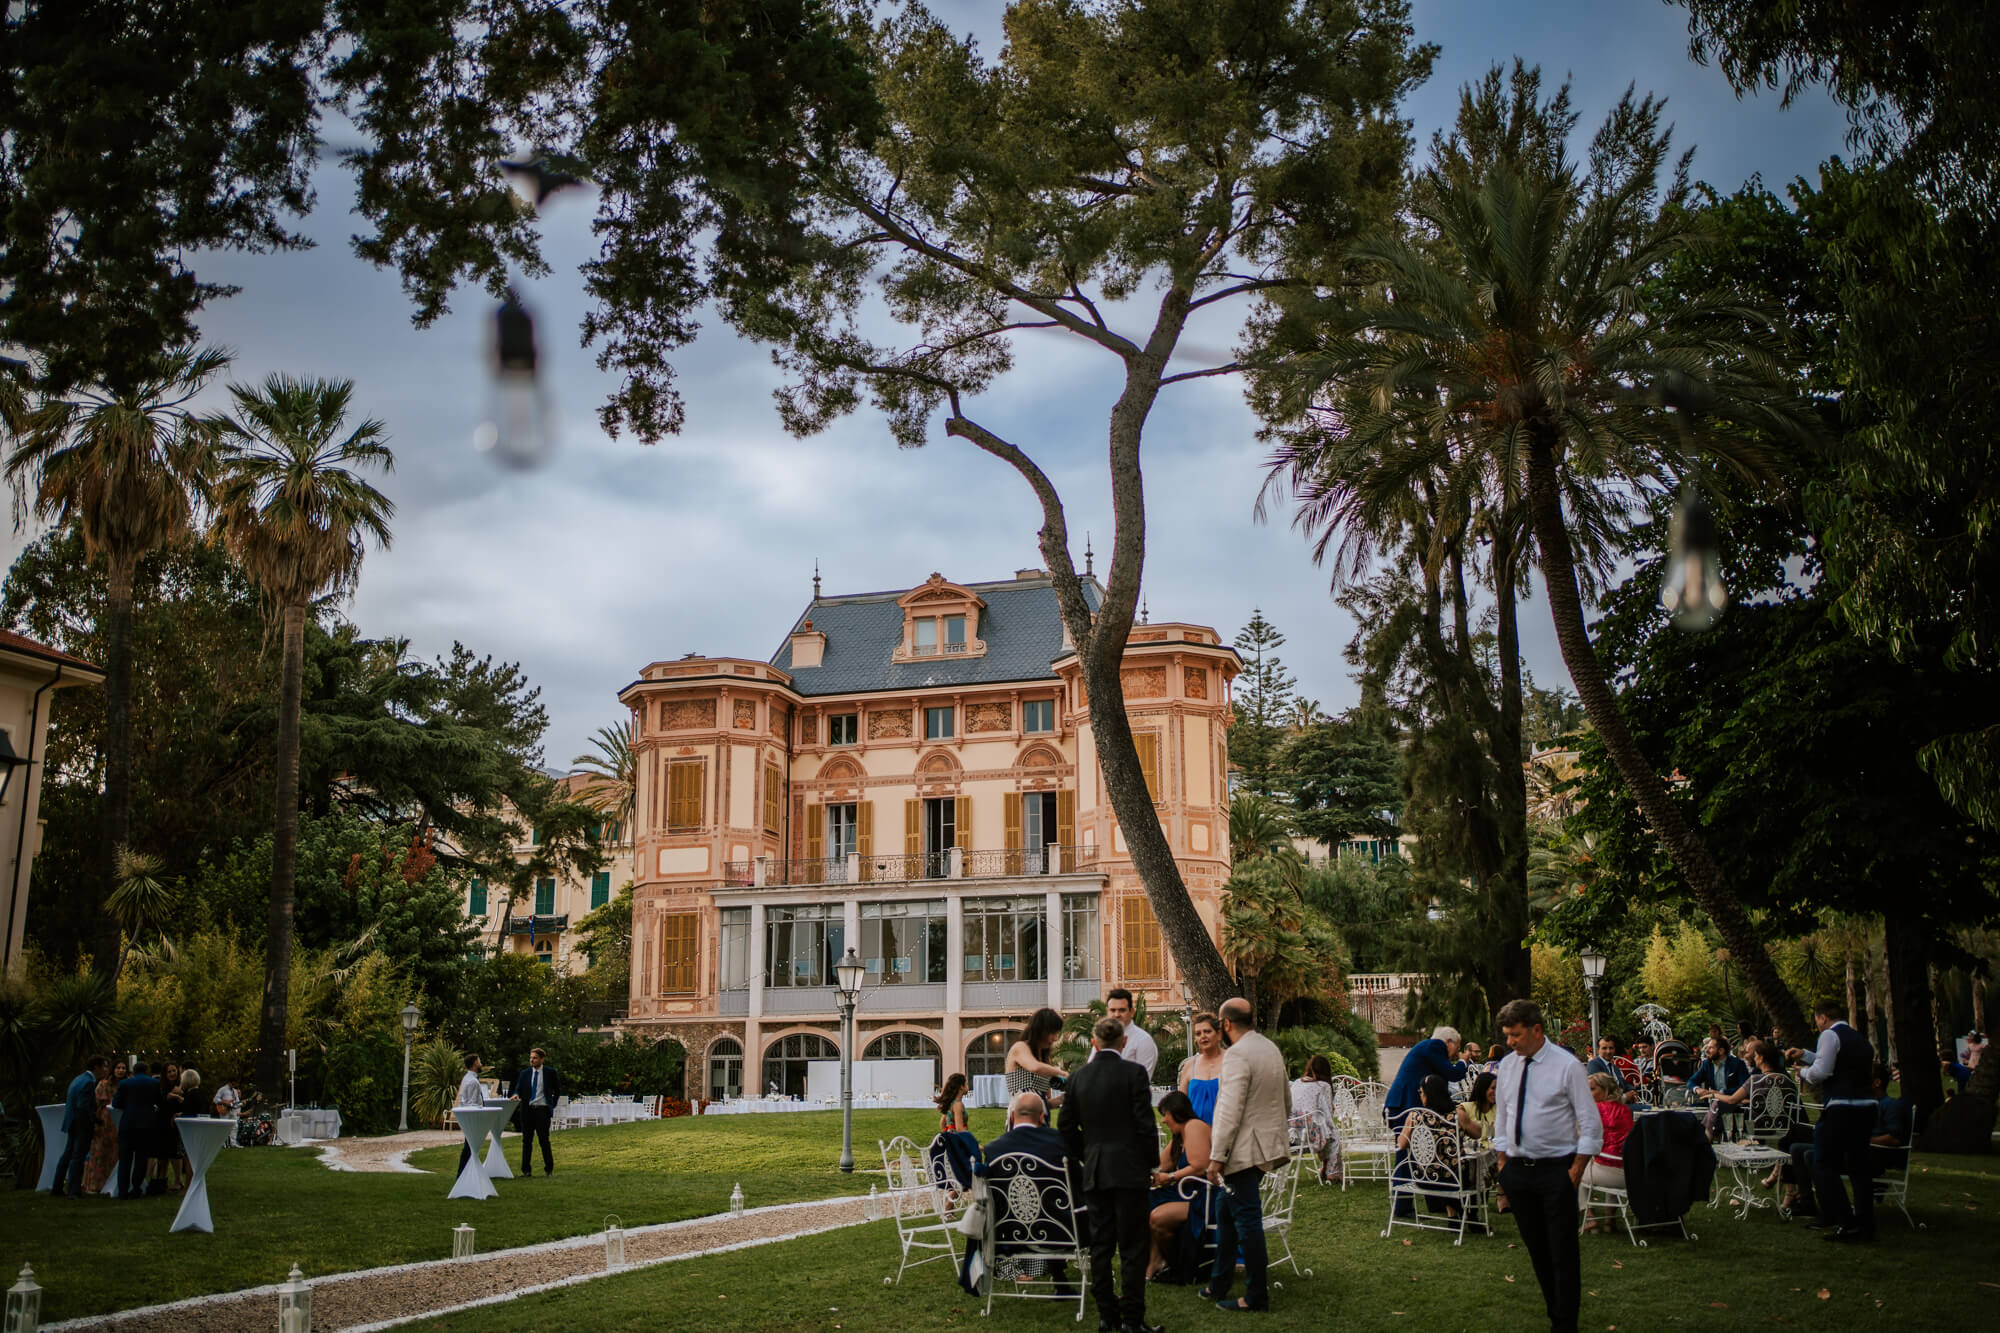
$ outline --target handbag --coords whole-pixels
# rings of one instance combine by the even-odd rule
[[[975,1179],[971,1201],[963,1215],[953,1226],[958,1233],[969,1238],[982,1239],[985,1235],[988,1227],[989,1207],[984,1179]]]

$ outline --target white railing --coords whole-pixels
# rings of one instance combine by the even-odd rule
[[[1347,980],[1350,991],[1358,993],[1373,993],[1402,991],[1421,988],[1431,980],[1429,974],[1388,973],[1372,974],[1349,974]]]

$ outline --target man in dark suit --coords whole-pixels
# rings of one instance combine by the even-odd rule
[[[121,1112],[118,1131],[118,1162],[120,1199],[132,1199],[140,1197],[149,1163],[149,1149],[156,1135],[156,1125],[163,1094],[160,1082],[148,1074],[145,1061],[133,1061],[130,1074],[114,1092],[112,1106]]]
[[[553,1162],[549,1136],[554,1107],[562,1092],[562,1079],[558,1072],[546,1064],[543,1048],[535,1048],[530,1052],[529,1067],[517,1076],[514,1092],[521,1104],[522,1172],[523,1178],[532,1178],[532,1146],[539,1137],[545,1175],[553,1175]]]
[[[96,1084],[107,1070],[107,1058],[101,1055],[91,1057],[67,1089],[62,1131],[65,1136],[65,1146],[57,1164],[53,1188],[54,1197],[82,1198],[82,1181],[97,1122],[95,1095]]]
[[[1153,1119],[1146,1069],[1121,1057],[1126,1035],[1122,1024],[1107,1016],[1093,1027],[1093,1058],[1071,1075],[1057,1123],[1073,1157],[1082,1161],[1081,1182],[1089,1215],[1093,1297],[1099,1310],[1099,1333],[1156,1333],[1145,1321],[1145,1274],[1149,1255],[1150,1177],[1159,1159],[1158,1135]],[[1114,1250],[1122,1268],[1122,1304],[1114,1285]]]
[[[1076,1174],[1074,1163],[1070,1161],[1063,1137],[1046,1123],[1046,1106],[1040,1095],[1029,1090],[1016,1095],[1009,1104],[1006,1130],[983,1149],[984,1162],[991,1162],[1003,1154],[1020,1153],[1037,1159],[1063,1171],[1073,1182]],[[1066,1264],[1058,1263],[1049,1274],[1059,1294],[1075,1295],[1075,1288],[1068,1280]],[[1074,1219],[1065,1219],[1065,1224],[1072,1224]],[[1073,1184],[1070,1197],[1076,1197]]]

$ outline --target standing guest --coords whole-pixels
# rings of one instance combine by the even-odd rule
[[[1082,1160],[1081,1183],[1089,1216],[1092,1292],[1102,1333],[1158,1333],[1145,1322],[1145,1286],[1149,1254],[1150,1180],[1158,1148],[1146,1068],[1124,1057],[1125,1027],[1116,1019],[1106,1016],[1092,1030],[1093,1057],[1074,1073],[1059,1113],[1058,1126],[1072,1160]],[[1114,1254],[1118,1261],[1120,1282],[1114,1282]]]
[[[1589,1074],[1588,1079],[1603,1128],[1602,1147],[1584,1171],[1581,1184],[1623,1190],[1625,1186],[1622,1149],[1634,1125],[1633,1113],[1624,1100],[1614,1076],[1601,1071]],[[1586,1204],[1584,1230],[1589,1233],[1598,1230],[1598,1224]]]
[[[1434,1073],[1449,1082],[1463,1081],[1467,1067],[1457,1056],[1461,1041],[1459,1031],[1446,1025],[1435,1028],[1430,1038],[1415,1044],[1406,1053],[1386,1096],[1385,1103],[1392,1128],[1398,1126],[1402,1115],[1419,1104],[1419,1096],[1423,1080]]]
[[[1820,1088],[1823,1109],[1814,1129],[1814,1182],[1824,1239],[1840,1243],[1870,1242],[1875,1238],[1872,1194],[1873,1166],[1868,1148],[1877,1108],[1871,1082],[1874,1061],[1871,1043],[1844,1020],[1837,1019],[1832,1004],[1817,1005],[1813,1018],[1820,1035],[1812,1060],[1801,1069],[1801,1079]],[[1851,1206],[1840,1180],[1844,1172],[1852,1182],[1854,1195]],[[1802,1062],[1805,1054],[1794,1048],[1787,1057]]]
[[[1220,1020],[1210,1013],[1202,1012],[1194,1016],[1191,1026],[1195,1054],[1182,1064],[1177,1084],[1179,1090],[1187,1094],[1196,1117],[1212,1126],[1225,1054]]]
[[[131,1075],[119,1083],[111,1105],[121,1113],[118,1129],[118,1186],[121,1199],[136,1199],[145,1187],[149,1155],[154,1141],[162,1091],[159,1081],[148,1074],[145,1061],[134,1061]]]
[[[212,1099],[215,1117],[232,1120],[236,1119],[241,1098],[229,1081],[225,1078]],[[224,1148],[232,1148],[238,1145],[236,1141],[236,1133],[232,1132],[224,1140]]]
[[[130,1074],[126,1060],[119,1059],[114,1062],[110,1075],[98,1081],[95,1094],[96,1114],[94,1134],[84,1177],[85,1193],[100,1193],[110,1183],[114,1182],[118,1168],[118,1135],[109,1111],[117,1086]]]
[[[1203,1295],[1223,1310],[1233,1312],[1268,1310],[1267,1255],[1259,1190],[1264,1174],[1289,1159],[1290,1096],[1282,1052],[1254,1029],[1254,1011],[1246,1000],[1234,996],[1221,1006],[1220,1019],[1231,1044],[1225,1053],[1213,1129],[1208,1179],[1227,1190],[1220,1221],[1214,1271]],[[1234,1279],[1239,1246],[1245,1272],[1246,1294],[1239,1302],[1226,1299]]]
[[[181,1084],[182,1067],[177,1063],[168,1061],[160,1078],[161,1100],[155,1123],[149,1193],[160,1194],[184,1187],[184,1178],[170,1186],[170,1180],[180,1177],[181,1146],[175,1120],[186,1111]]]
[[[1051,1091],[1064,1076],[1064,1070],[1050,1062],[1050,1056],[1062,1030],[1063,1020],[1055,1009],[1043,1007],[1032,1014],[1020,1038],[1008,1048],[1004,1064],[1005,1086],[1010,1098],[1023,1091],[1034,1091],[1046,1105],[1053,1106],[1060,1100]]]
[[[479,1107],[487,1105],[484,1088],[480,1078],[484,1063],[477,1054],[468,1054],[465,1058],[465,1073],[461,1080],[455,1105],[471,1107]],[[462,1172],[473,1152],[473,1145],[468,1143],[462,1147],[458,1170]],[[510,1096],[509,1100],[519,1100],[517,1096]]]
[[[1986,1035],[1975,1028],[1966,1035],[1966,1053],[1964,1063],[1968,1069],[1977,1070],[1987,1043]]]
[[[208,1112],[207,1100],[201,1093],[201,1075],[193,1067],[183,1068],[180,1077],[180,1104],[183,1109],[177,1112],[178,1116],[204,1117]],[[193,1180],[192,1164],[188,1157],[185,1142],[179,1135],[177,1126],[175,1144],[178,1151],[175,1167],[181,1178],[176,1191],[184,1191]]]
[[[969,1119],[963,1100],[969,1081],[966,1075],[956,1072],[948,1076],[942,1089],[935,1100],[940,1114],[940,1135],[957,1187],[961,1190],[969,1188],[980,1160],[979,1144],[969,1130]]]
[[[539,1139],[545,1175],[553,1175],[553,1160],[550,1142],[550,1129],[554,1107],[562,1094],[562,1080],[559,1073],[546,1065],[545,1051],[540,1047],[531,1049],[528,1069],[517,1076],[514,1092],[521,1104],[522,1148],[522,1176],[532,1178],[532,1147]]]
[[[1206,1172],[1211,1153],[1211,1126],[1195,1116],[1188,1096],[1176,1088],[1163,1096],[1156,1110],[1170,1137],[1152,1180],[1150,1228],[1153,1238],[1146,1279],[1182,1283],[1196,1276],[1192,1268],[1212,1216]]]
[[[96,1090],[109,1064],[107,1057],[93,1055],[66,1089],[61,1130],[65,1137],[65,1145],[57,1162],[53,1188],[58,1197],[82,1198],[84,1174],[97,1124],[97,1107]]]
[[[1581,1295],[1577,1202],[1581,1175],[1603,1145],[1603,1127],[1583,1066],[1572,1058],[1560,1058],[1546,1036],[1542,1012],[1531,1000],[1517,999],[1504,1006],[1496,1016],[1511,1049],[1498,1071],[1496,1138],[1500,1184],[1505,1190],[1543,1295],[1552,1333],[1576,1333]]]
[[[1118,987],[1107,992],[1106,1004],[1107,1016],[1120,1022],[1127,1032],[1123,1058],[1140,1065],[1147,1071],[1149,1084],[1158,1061],[1158,1047],[1153,1037],[1136,1023],[1133,995],[1129,989]]]

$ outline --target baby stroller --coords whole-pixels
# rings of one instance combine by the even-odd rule
[[[1678,1039],[1670,1038],[1659,1043],[1655,1048],[1653,1074],[1647,1090],[1654,1106],[1682,1106],[1686,1099],[1686,1082],[1698,1064],[1690,1048]]]

